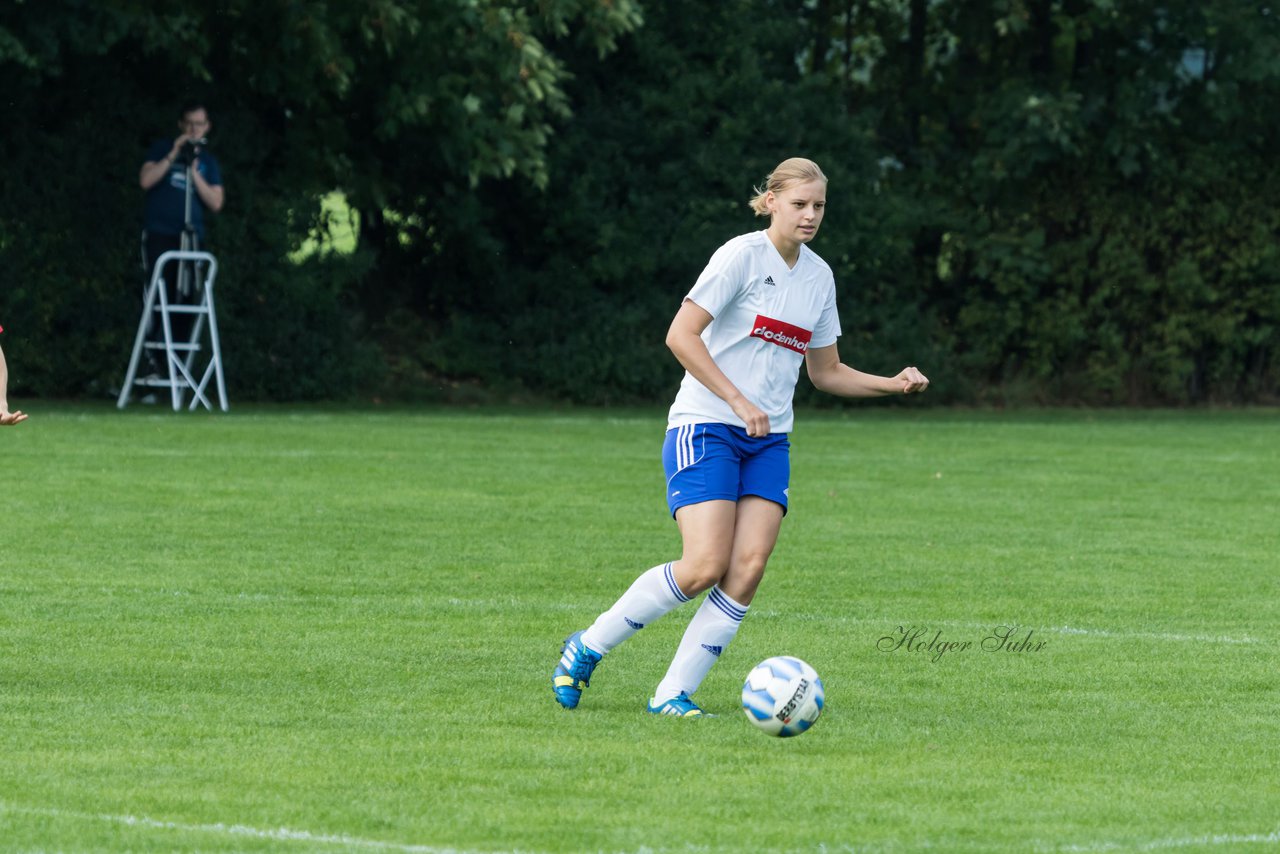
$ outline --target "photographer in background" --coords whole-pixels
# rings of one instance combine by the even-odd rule
[[[146,245],[148,259],[152,262],[164,251],[180,248],[180,239],[186,225],[185,216],[186,185],[189,165],[193,183],[194,196],[191,212],[191,226],[200,242],[204,237],[204,210],[217,214],[224,204],[224,192],[218,161],[207,150],[207,135],[212,127],[205,107],[200,102],[189,102],[183,106],[178,124],[181,134],[171,142],[164,138],[153,143],[141,168],[139,178],[140,186],[146,193],[144,221],[147,238]]]
[[[190,101],[182,106],[178,126],[181,132],[177,139],[159,139],[151,145],[139,174],[140,187],[146,192],[143,241],[144,291],[150,282],[156,259],[166,251],[181,249],[184,231],[190,235],[189,248],[195,250],[203,249],[205,212],[218,213],[224,204],[224,190],[218,161],[208,150],[207,135],[212,128],[205,105],[198,101]],[[195,294],[177,292],[177,273],[166,271],[167,296],[171,303],[192,302]],[[163,341],[163,332],[154,323],[148,339]],[[188,194],[190,198],[188,221]]]

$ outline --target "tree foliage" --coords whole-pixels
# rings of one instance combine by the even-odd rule
[[[308,0],[287,3],[199,0],[168,9],[145,3],[44,0],[0,7],[0,163],[0,312],[11,329],[15,389],[67,395],[107,387],[121,375],[137,316],[136,242],[141,203],[134,177],[146,142],[170,133],[177,102],[194,90],[209,100],[230,199],[211,236],[220,260],[228,371],[239,397],[441,396],[460,384],[599,402],[666,398],[679,372],[661,342],[672,312],[713,249],[733,235],[762,226],[744,202],[774,163],[797,152],[818,159],[831,178],[829,215],[815,247],[837,272],[847,360],[883,373],[919,362],[943,401],[1150,403],[1275,400],[1280,389],[1280,269],[1275,151],[1280,42],[1275,12],[1259,4],[1089,0],[729,0],[695,7],[672,0]],[[320,197],[341,189],[359,217],[359,250],[290,263],[287,255],[325,223]]]
[[[23,367],[15,382],[55,395],[104,388],[121,376],[136,322],[141,201],[135,177],[147,141],[172,134],[179,103],[194,92],[207,101],[214,120],[214,147],[223,162],[229,203],[212,228],[212,247],[220,257],[228,371],[246,396],[336,396],[376,379],[372,343],[363,335],[356,307],[360,289],[383,285],[378,226],[389,215],[403,226],[383,241],[407,240],[406,231],[453,205],[441,192],[469,193],[481,180],[517,176],[536,184],[545,183],[545,154],[553,123],[568,114],[562,65],[544,43],[551,38],[605,53],[641,19],[631,0],[543,0],[533,3],[470,0],[264,3],[240,0],[196,0],[170,10],[143,3],[90,4],[71,0],[46,0],[0,8],[0,85],[4,87],[0,231],[8,323],[25,327]],[[322,195],[343,188],[365,215],[367,247],[354,259],[330,258],[297,268],[285,259],[317,225]],[[297,336],[278,334],[301,323]]]
[[[874,112],[885,149],[903,168],[893,174],[895,187],[915,199],[934,199],[939,215],[917,223],[918,256],[937,258],[936,274],[919,281],[942,322],[932,338],[944,342],[969,399],[1009,395],[1049,401],[1185,402],[1274,398],[1277,388],[1277,209],[1275,172],[1267,167],[1278,129],[1272,118],[1280,80],[1277,19],[1267,8],[1247,3],[1016,2],[981,4],[840,4],[854,31],[898,35],[900,51],[886,50],[884,39],[838,51],[839,35],[828,44],[826,73],[844,80],[845,98]]]

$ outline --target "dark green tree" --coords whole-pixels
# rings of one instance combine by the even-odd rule
[[[257,3],[246,0],[194,0],[171,12],[143,3],[53,1],[7,4],[0,12],[0,89],[4,90],[0,231],[9,322],[26,328],[21,383],[54,394],[107,386],[122,372],[136,320],[136,250],[141,201],[134,177],[148,139],[171,132],[178,103],[191,92],[204,93],[215,119],[215,145],[227,172],[228,204],[212,236],[220,259],[228,371],[249,396],[341,396],[369,376],[359,347],[361,295],[383,287],[400,241],[413,241],[413,229],[446,216],[481,180],[518,175],[536,185],[546,183],[546,152],[553,124],[568,115],[562,63],[546,46],[547,40],[584,45],[602,55],[641,20],[633,0],[542,0],[538,2],[358,2]],[[363,214],[362,253],[357,258],[317,260],[299,270],[285,259],[317,225],[320,197],[335,188],[345,190]]]
[[[893,190],[914,201],[921,215],[912,228],[916,259],[934,262],[935,274],[919,277],[956,376],[946,378],[969,399],[1147,403],[1274,398],[1280,363],[1275,237],[1279,226],[1274,171],[1267,166],[1277,141],[1273,110],[1280,87],[1276,14],[1253,3],[1149,2],[1118,4],[1080,0],[924,4],[825,0],[817,5],[812,67],[843,82],[847,101],[872,112],[885,154],[901,167],[890,174]]]
[[[1280,34],[1271,9],[1246,2],[1063,0],[733,0],[709,5],[644,0],[619,0],[259,3],[201,0],[169,12],[131,1],[96,4],[51,0],[0,7],[0,296],[16,357],[15,386],[55,394],[105,387],[119,376],[136,320],[136,241],[141,199],[133,181],[144,144],[171,129],[174,105],[193,88],[208,95],[229,180],[229,206],[215,224],[232,384],[244,396],[439,395],[460,384],[600,401],[665,398],[678,371],[660,343],[672,311],[712,250],[730,236],[760,226],[744,205],[751,188],[780,158],[801,153],[820,161],[832,179],[829,215],[817,248],[837,272],[844,329],[841,351],[855,365],[884,372],[916,360],[935,377],[935,401],[1154,403],[1275,400],[1280,386],[1280,268],[1275,169]],[[359,215],[359,251],[290,263],[286,256],[325,221],[319,198],[339,188]]]

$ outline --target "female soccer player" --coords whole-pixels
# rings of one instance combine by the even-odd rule
[[[665,342],[687,372],[670,411],[663,453],[669,507],[682,534],[681,558],[649,569],[589,627],[566,638],[552,681],[556,699],[564,708],[575,709],[601,657],[645,626],[709,588],[647,708],[650,713],[694,717],[703,714],[691,697],[736,633],[761,579],[787,509],[793,393],[802,360],[816,388],[850,398],[925,391],[929,380],[913,366],[890,378],[863,373],[841,363],[835,342],[840,333],[832,271],[807,245],[815,237],[825,212],[827,179],[816,163],[799,157],[779,163],[750,203],[757,215],[771,217],[768,229],[736,237],[717,249],[673,320]]]

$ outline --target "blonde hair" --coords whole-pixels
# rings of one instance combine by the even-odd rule
[[[763,188],[759,187],[753,188],[756,195],[751,198],[749,204],[758,217],[770,215],[764,199],[771,192],[776,195],[792,185],[817,180],[827,182],[827,178],[818,165],[814,162],[805,158],[794,157],[783,161],[766,177]]]

